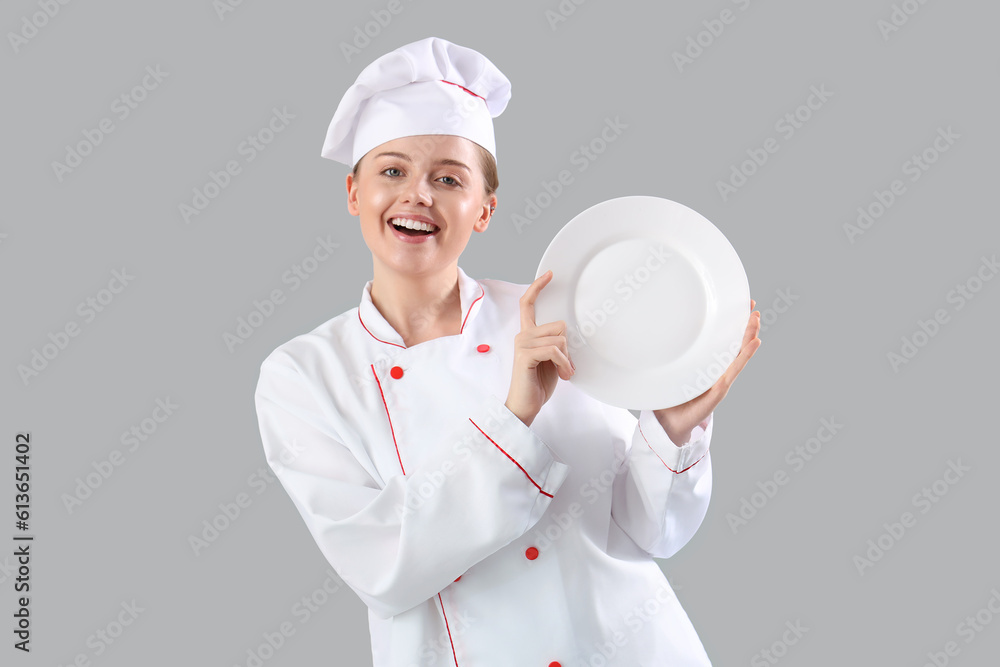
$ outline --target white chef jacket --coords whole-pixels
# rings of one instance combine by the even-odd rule
[[[710,416],[681,448],[671,442],[651,411],[642,411],[639,418],[589,397],[569,382],[561,381],[529,427],[504,406],[512,372],[514,336],[520,331],[519,299],[528,286],[470,277],[458,267],[462,331],[408,347],[372,303],[368,281],[360,305],[279,346],[262,363],[255,401],[266,457],[328,562],[368,607],[374,667],[598,667],[602,665],[680,667],[711,665],[693,626],[653,557],[669,558],[689,541],[705,517],[711,492]]]

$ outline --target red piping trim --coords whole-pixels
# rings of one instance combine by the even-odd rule
[[[485,291],[481,283],[477,282],[480,287],[481,293],[470,305],[463,320],[460,330],[460,334],[464,331],[464,327],[471,313],[472,307],[485,296]],[[406,346],[380,339],[371,332],[364,323],[360,313],[360,306],[358,309],[358,315],[359,321],[366,332],[368,332],[371,337],[380,342],[396,346],[407,350]]]
[[[477,282],[481,289],[481,295],[474,300],[470,306],[463,321],[462,325],[460,329],[460,333],[464,332],[464,327],[468,318],[471,313],[472,308],[475,304],[477,302],[482,299],[485,293],[484,289],[481,284]]]
[[[453,657],[455,662],[456,667],[458,667],[457,655],[455,649],[449,626],[442,599],[440,593],[438,593],[438,597],[442,612],[445,622],[447,630],[453,653]]]
[[[518,467],[538,490],[541,494],[553,499],[553,495],[546,492],[535,482],[527,471],[512,457],[491,438],[469,417],[469,421],[506,456]]]
[[[364,323],[361,317],[359,307],[358,314],[359,320],[363,328],[376,340],[380,342],[396,346],[405,349],[405,346],[394,343],[387,341],[382,340],[373,335]]]
[[[485,98],[464,87],[459,84],[448,81],[442,79],[441,81],[445,83],[451,84],[463,89],[466,92],[485,101]]]
[[[680,471],[676,471],[669,467],[652,447],[642,431],[641,424],[638,424],[640,433],[650,449],[667,469],[676,474],[680,474],[687,471],[703,459],[707,453],[689,466]]]
[[[400,466],[404,476],[406,474],[402,464],[397,442],[396,441],[393,428],[391,423],[391,419],[382,388],[373,364],[370,365],[370,366],[377,382],[386,412],[393,440]]]

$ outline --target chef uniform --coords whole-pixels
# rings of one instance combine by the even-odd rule
[[[457,268],[462,320],[461,332],[408,346],[372,303],[370,281],[363,287],[360,305],[279,346],[263,362],[255,397],[265,456],[328,562],[368,607],[374,667],[640,667],[702,667],[711,664],[695,630],[653,557],[669,558],[689,541],[705,517],[711,492],[711,416],[695,428],[688,443],[676,446],[650,410],[638,417],[590,398],[570,382],[560,381],[529,427],[504,406],[512,375],[515,335],[520,331],[519,302],[528,285],[471,277]],[[389,113],[398,115],[408,87],[427,104],[466,104],[454,95],[479,97],[478,127],[453,123],[439,133],[402,113],[395,127],[372,130],[368,142],[421,134],[444,133],[470,137],[494,152],[491,118],[504,108],[510,89],[505,77],[479,53],[432,37],[398,49],[369,65],[345,96],[331,126],[323,154],[350,164],[377,144],[352,144],[365,129],[364,108],[378,113],[382,90],[392,99]],[[444,116],[421,108],[422,120],[436,123]]]

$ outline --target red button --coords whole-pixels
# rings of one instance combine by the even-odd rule
[[[461,576],[460,576],[453,581],[458,582],[461,578]]]
[[[477,351],[481,353],[484,353],[489,351],[490,347],[488,344],[479,344],[481,345],[477,346]]]
[[[538,557],[539,553],[538,549],[534,547],[529,547],[525,553],[526,558],[530,560],[534,560]]]
[[[390,369],[390,374],[392,378],[396,379],[400,379],[403,375],[403,370],[400,366],[395,366]]]
[[[557,661],[554,661],[550,663],[548,667],[561,667],[561,663]]]

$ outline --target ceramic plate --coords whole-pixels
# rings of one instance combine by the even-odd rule
[[[537,324],[560,320],[567,322],[570,353],[577,371],[571,381],[589,395],[610,405],[636,410],[671,407],[687,401],[710,388],[738,354],[750,312],[749,282],[736,251],[717,227],[692,209],[670,200],[648,196],[629,196],[601,202],[576,216],[557,233],[541,259],[535,278],[551,269],[554,275],[536,299],[535,320]]]

